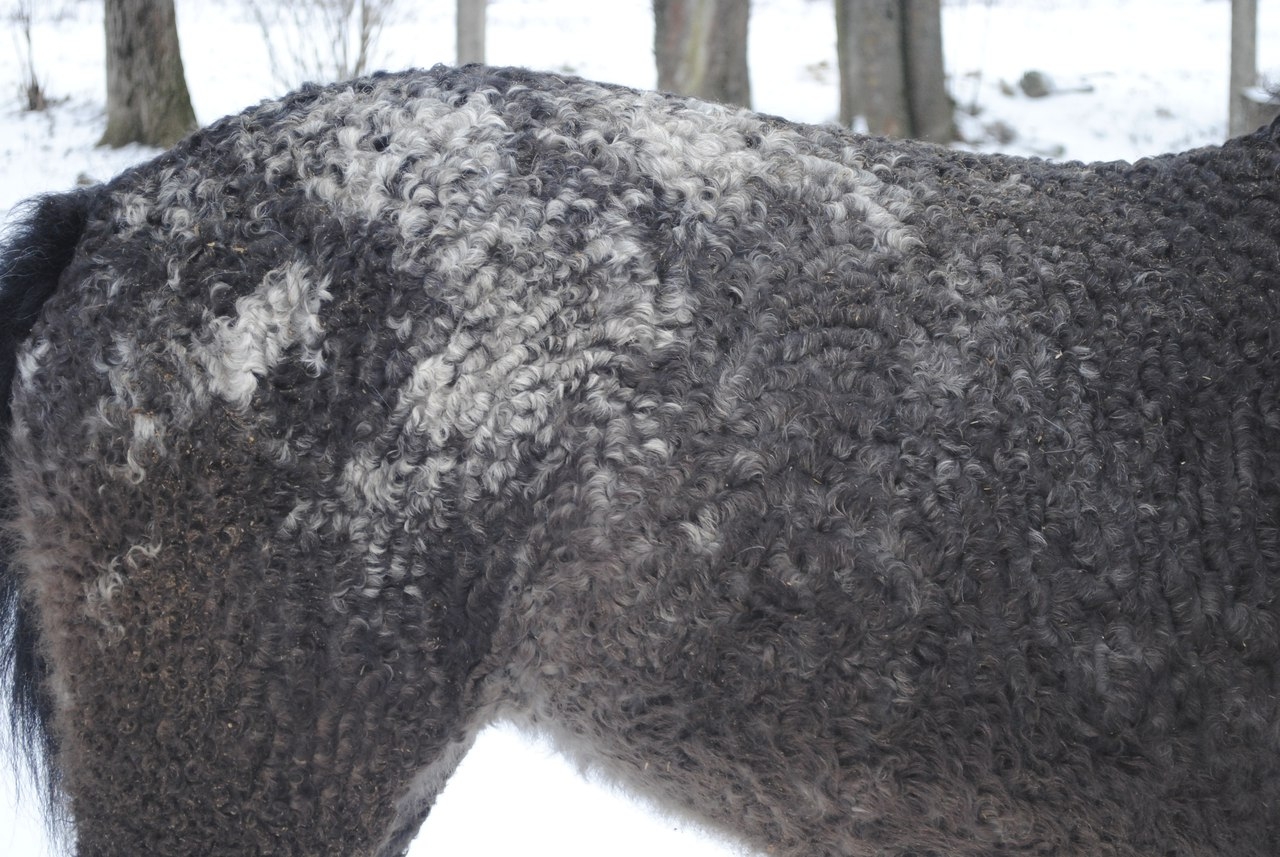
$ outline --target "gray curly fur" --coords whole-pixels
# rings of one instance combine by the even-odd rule
[[[534,724],[634,788],[777,855],[1264,857],[1280,842],[1280,150],[1272,129],[1213,148],[1126,164],[1053,164],[871,139],[704,103],[530,72],[472,67],[384,76],[295,94],[222,121],[98,190],[69,265],[17,355],[10,453],[19,581],[38,630],[40,679],[80,855],[389,855],[402,851],[480,725],[502,716]]]

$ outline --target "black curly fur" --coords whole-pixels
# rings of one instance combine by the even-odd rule
[[[630,787],[781,857],[1270,857],[1280,836],[1280,153],[1273,128],[1215,147],[1127,164],[1055,164],[876,139],[684,99],[521,70],[441,67],[308,90],[226,119],[87,197],[50,202],[9,254],[6,293],[25,306],[8,352],[15,566],[40,639],[18,665],[30,724],[47,704],[80,855],[393,855],[404,848],[479,727],[499,716],[530,723]]]
[[[10,420],[10,389],[15,371],[18,350],[35,324],[42,306],[57,288],[60,276],[71,260],[87,220],[94,195],[87,191],[42,197],[32,201],[14,229],[5,238],[5,250],[0,256],[0,495],[5,509],[10,508],[8,485],[8,463],[2,452],[7,449]],[[0,537],[0,687],[0,697],[9,701],[10,732],[22,757],[38,780],[46,780],[45,794],[52,800],[57,792],[57,769],[46,766],[56,747],[51,730],[49,699],[41,690],[44,666],[36,651],[37,631],[31,611],[23,609],[18,574],[11,562],[8,537]]]

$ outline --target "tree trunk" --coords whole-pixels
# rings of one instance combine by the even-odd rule
[[[750,107],[750,86],[747,57],[747,41],[750,5],[746,0],[654,0],[655,24],[655,48],[659,89],[725,103]]]
[[[179,48],[173,0],[105,0],[105,20],[108,123],[100,144],[116,147],[135,142],[162,147],[170,146],[195,127],[195,118],[186,83]]]
[[[839,110],[839,122],[849,128],[858,116],[865,116],[865,109],[859,96],[861,92],[861,72],[859,68],[859,52],[852,43],[856,31],[855,22],[851,21],[853,3],[835,0],[835,15],[837,50],[837,63],[840,105]]]
[[[912,132],[908,99],[903,39],[904,31],[902,2],[898,0],[837,0],[844,8],[844,25],[851,30],[845,41],[847,47],[853,50],[855,57],[845,63],[859,76],[851,82],[856,89],[856,99],[872,133],[907,138]]]
[[[865,117],[871,133],[946,142],[955,138],[951,101],[946,91],[942,47],[940,0],[836,0],[837,51],[840,76],[842,124],[851,124],[857,114]]]
[[[1257,0],[1232,0],[1231,7],[1230,83],[1228,115],[1228,137],[1235,137],[1248,133],[1274,120],[1279,112],[1275,98],[1257,86],[1259,79],[1257,71]]]
[[[457,0],[457,65],[463,65],[469,63],[483,63],[485,59],[486,0]]]
[[[913,137],[941,143],[950,142],[956,138],[953,103],[946,89],[942,35],[941,0],[905,0],[904,47],[908,98]]]

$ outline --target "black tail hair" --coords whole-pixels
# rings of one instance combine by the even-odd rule
[[[44,302],[56,291],[61,275],[71,261],[85,228],[97,193],[90,189],[37,198],[26,204],[25,218],[13,228],[0,252],[0,498],[0,516],[9,517],[12,511],[8,461],[11,424],[11,392],[17,368],[17,352],[34,327]],[[10,539],[0,535],[0,700],[9,702],[10,731],[17,754],[40,785],[51,827],[59,800],[59,777],[52,762],[55,745],[50,719],[50,701],[44,689],[45,667],[36,644],[36,628],[31,610],[23,608],[18,570],[14,567]]]

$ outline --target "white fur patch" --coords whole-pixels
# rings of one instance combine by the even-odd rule
[[[17,362],[17,372],[18,384],[24,387],[30,387],[32,382],[40,368],[41,361],[47,356],[51,348],[51,343],[46,339],[41,337],[19,351]]]
[[[294,261],[268,272],[256,290],[236,301],[236,318],[218,318],[211,324],[207,341],[194,349],[196,358],[207,372],[206,380],[210,392],[239,409],[247,409],[260,379],[277,366],[286,351],[294,345],[302,346],[301,360],[313,374],[320,372],[324,366],[320,346],[323,336],[319,315],[322,304],[331,298],[326,277],[317,277],[307,265]]]

